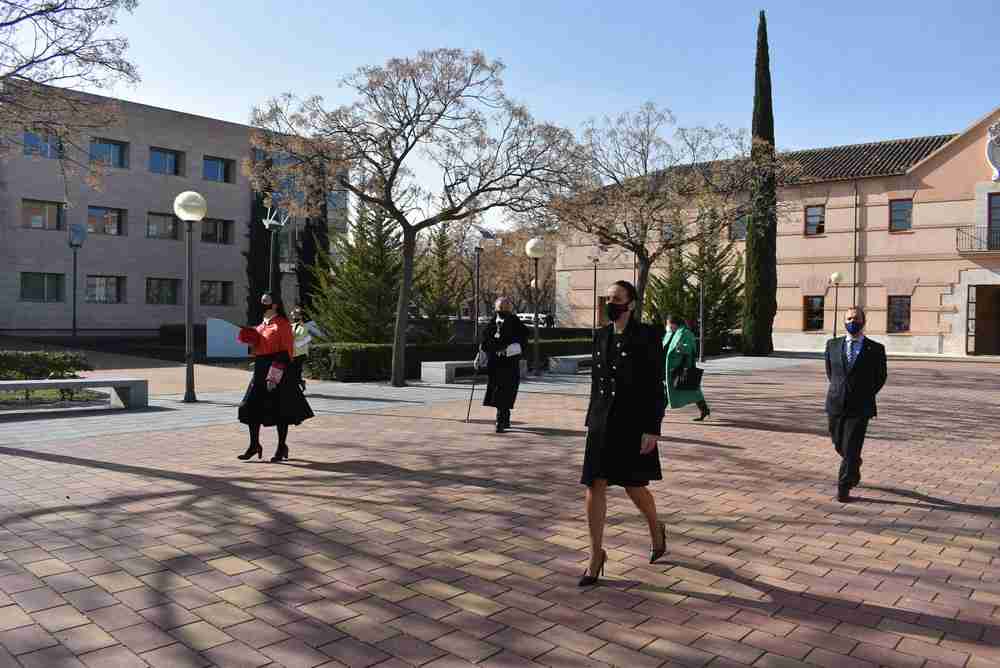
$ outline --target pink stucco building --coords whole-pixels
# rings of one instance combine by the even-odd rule
[[[842,309],[856,302],[868,311],[868,334],[885,344],[890,352],[956,355],[1000,355],[1000,112],[998,108],[961,133],[800,151],[791,156],[802,167],[803,183],[782,190],[778,235],[778,310],[773,341],[778,350],[820,350],[833,331],[835,298]],[[598,253],[589,238],[562,244],[557,253],[557,313],[561,325],[589,327],[594,319],[594,274],[596,261],[598,302],[608,282],[633,276],[633,259],[629,253]],[[829,278],[836,272],[842,277],[838,288]]]

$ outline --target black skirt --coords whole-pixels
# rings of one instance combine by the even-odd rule
[[[590,487],[596,479],[604,479],[611,485],[630,487],[648,486],[649,481],[663,479],[657,447],[645,455],[641,454],[642,430],[625,410],[616,410],[621,404],[617,402],[612,408],[605,427],[588,429],[585,455],[580,483]]]
[[[253,375],[238,410],[239,422],[246,424],[259,424],[265,426],[274,426],[280,424],[298,425],[314,415],[299,385],[299,374],[290,363],[286,369],[281,381],[274,390],[268,391],[266,379],[272,363],[276,361],[287,361],[287,354],[260,356],[255,357]]]

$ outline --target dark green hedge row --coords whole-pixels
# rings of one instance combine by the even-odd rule
[[[385,380],[391,377],[392,344],[335,343],[311,346],[306,368],[307,374],[311,378],[352,382]],[[421,344],[407,346],[406,365],[406,379],[419,379],[421,363],[427,361],[473,360],[477,349],[473,344]],[[540,344],[541,364],[546,368],[548,356],[584,354],[591,352],[591,338],[580,339],[542,340]],[[533,358],[533,344],[529,343],[524,355],[530,362]]]
[[[74,377],[78,371],[93,370],[83,354],[71,352],[17,351],[0,351],[0,380],[27,380]]]

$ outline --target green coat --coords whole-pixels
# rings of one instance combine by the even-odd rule
[[[668,329],[664,336],[662,344],[666,351],[666,384],[665,389],[668,407],[674,409],[700,401],[704,401],[704,397],[700,388],[695,390],[677,390],[672,388],[672,379],[674,374],[683,364],[689,366],[695,362],[695,337],[689,328],[681,326],[675,333]]]

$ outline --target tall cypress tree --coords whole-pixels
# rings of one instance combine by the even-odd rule
[[[330,251],[329,241],[328,214],[329,197],[328,186],[326,182],[326,171],[321,165],[308,197],[318,204],[316,217],[306,219],[297,251],[298,262],[296,266],[298,289],[298,304],[308,310],[312,303],[313,294],[317,288],[312,268],[320,262],[323,255]]]
[[[247,324],[252,326],[257,324],[262,320],[261,297],[268,290],[268,266],[270,258],[270,234],[262,224],[267,211],[264,205],[265,193],[254,192],[252,199],[248,227],[248,249],[242,253],[246,261],[247,284],[246,309]]]
[[[768,45],[765,13],[761,10],[758,24],[754,104],[753,111],[751,160],[753,164],[753,179],[748,220],[746,247],[746,285],[743,315],[743,353],[749,355],[767,355],[773,352],[773,324],[777,311],[777,271],[776,248],[777,213],[774,122]]]

